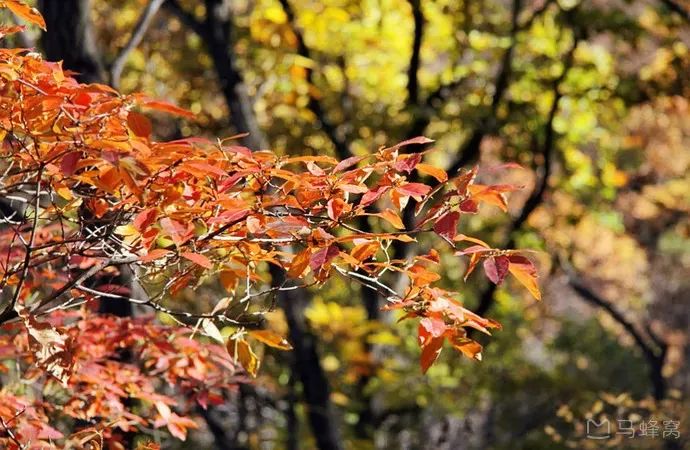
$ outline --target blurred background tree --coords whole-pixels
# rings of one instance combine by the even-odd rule
[[[288,333],[296,350],[290,353],[265,355],[264,377],[228,396],[226,405],[198,413],[206,426],[183,447],[320,449],[415,448],[439,449],[682,448],[688,445],[690,358],[690,103],[690,2],[682,0],[142,0],[42,0],[37,3],[49,25],[44,36],[22,33],[15,45],[34,47],[78,73],[81,80],[115,85],[125,92],[144,91],[191,109],[198,117],[197,123],[179,123],[160,117],[156,127],[166,138],[196,134],[223,135],[249,131],[245,145],[296,154],[334,153],[342,158],[374,151],[378,146],[422,134],[436,140],[434,159],[451,171],[479,162],[488,168],[516,161],[526,170],[485,171],[484,178],[523,185],[510,216],[483,214],[465,224],[492,245],[539,248],[544,301],[535,304],[518,290],[471,279],[465,290],[468,306],[505,324],[485,350],[484,362],[475,364],[454,357],[442,360],[424,376],[419,373],[414,329],[390,326],[396,315],[379,311],[375,294],[343,283],[303,295],[280,298],[271,319]],[[612,439],[588,440],[585,420],[604,417],[612,421]],[[444,282],[456,288],[465,269],[457,259],[444,254]],[[631,420],[639,434],[633,440],[615,434],[617,420]],[[658,419],[659,436],[639,436],[642,425]],[[661,434],[672,422],[680,422],[679,437]],[[188,300],[198,302],[216,295],[211,288]]]

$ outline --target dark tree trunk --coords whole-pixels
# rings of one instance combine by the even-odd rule
[[[289,328],[289,337],[294,349],[294,355],[295,359],[293,367],[302,387],[303,396],[306,403],[308,416],[312,432],[317,442],[317,447],[321,450],[340,450],[342,447],[337,428],[335,424],[330,396],[330,387],[324,371],[321,365],[317,348],[317,338],[310,331],[305,320],[304,311],[308,303],[308,293],[301,291],[291,290],[280,292],[280,304],[284,311]],[[273,277],[274,285],[282,283],[285,274],[279,269],[272,267],[271,272]]]
[[[242,75],[236,67],[230,37],[231,27],[231,19],[230,0],[206,0],[206,17],[203,29],[207,46],[215,67],[224,97],[229,108],[232,122],[238,133],[250,133],[247,137],[243,139],[243,143],[255,150],[266,149],[268,146],[264,136],[257,123],[253,109],[252,102],[245,85]]]
[[[79,73],[76,77],[80,82],[89,83],[98,82],[102,84],[105,80],[105,73],[103,63],[97,50],[89,15],[91,8],[91,0],[39,0],[39,7],[46,21],[47,32],[43,33],[41,44],[47,58],[52,61],[62,60],[64,68]]]

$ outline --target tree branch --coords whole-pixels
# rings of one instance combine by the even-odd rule
[[[502,58],[494,85],[494,91],[489,112],[480,120],[478,125],[472,133],[470,137],[461,147],[457,153],[456,158],[447,171],[451,177],[458,172],[458,170],[469,162],[478,158],[482,142],[485,135],[495,128],[497,121],[496,114],[500,103],[509,85],[509,80],[512,73],[512,63],[515,47],[517,43],[516,37],[519,30],[518,18],[522,7],[522,0],[513,0],[511,14],[511,25],[510,38],[511,42],[509,46],[506,50]]]
[[[194,15],[185,10],[178,2],[177,0],[166,0],[163,7],[176,17],[188,28],[200,37],[205,38],[206,31],[204,28],[203,23],[196,19]]]
[[[552,88],[554,96],[544,127],[544,141],[541,148],[543,163],[533,190],[518,216],[512,221],[507,236],[507,240],[502,248],[511,248],[515,246],[515,234],[524,224],[530,215],[542,202],[548,186],[548,180],[551,172],[553,155],[555,148],[555,131],[553,127],[553,123],[557,114],[560,101],[562,97],[561,85],[574,63],[574,54],[580,39],[575,35],[572,44],[565,56],[564,67],[560,75],[553,81]],[[478,315],[485,315],[494,303],[494,296],[497,286],[493,283],[489,283],[481,295],[479,304],[475,311]]]
[[[419,101],[419,82],[418,73],[420,66],[420,57],[421,47],[424,30],[424,16],[421,9],[420,0],[407,0],[411,7],[414,24],[414,31],[411,55],[407,74],[408,78],[407,87],[408,97],[407,101],[408,105],[417,105]]]
[[[127,60],[131,52],[136,49],[143,39],[155,15],[166,0],[150,0],[144,9],[135,26],[127,43],[113,61],[110,68],[110,83],[115,89],[119,88],[121,75]]]
[[[105,78],[105,72],[101,55],[97,47],[90,18],[91,0],[39,0],[37,4],[46,22],[47,31],[42,33],[41,42],[43,49],[48,60],[54,61],[63,60],[63,68],[78,72],[77,80],[84,83],[103,83]]]
[[[633,323],[628,320],[622,312],[617,309],[613,303],[603,298],[585,284],[581,277],[577,274],[571,264],[558,257],[559,265],[566,275],[570,286],[581,298],[602,309],[618,324],[623,328],[641,350],[649,366],[652,385],[655,399],[660,400],[666,397],[666,383],[662,371],[667,352],[667,344],[647,326],[648,340],[644,335]]]
[[[438,110],[440,106],[439,103],[443,101],[457,88],[467,79],[459,78],[448,83],[442,84],[428,95],[425,101],[421,103],[422,111],[418,112],[407,136],[408,138],[423,135],[432,118],[432,112]],[[541,6],[533,11],[527,19],[517,25],[515,29],[511,29],[511,35],[510,59],[512,59],[512,53],[517,33],[525,30],[532,26],[534,21],[544,13],[554,0],[546,0]],[[492,105],[498,105],[500,99],[498,95],[502,96],[505,90],[505,87],[500,90],[494,91],[494,99],[492,99]],[[469,149],[476,147],[479,136],[469,139],[466,145]],[[463,164],[451,164],[452,169],[448,173],[454,174]],[[507,66],[499,68],[498,77],[507,70]],[[515,24],[519,15],[519,10],[517,15],[512,14],[512,23]],[[504,76],[506,79],[502,84],[506,84],[509,78],[506,73]],[[495,85],[499,84],[497,79]],[[459,154],[465,153],[462,150]],[[505,54],[503,59],[505,62]]]

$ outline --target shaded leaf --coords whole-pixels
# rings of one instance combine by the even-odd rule
[[[507,256],[502,255],[500,256],[485,258],[483,264],[484,269],[487,276],[494,284],[500,285],[508,274],[510,261]]]

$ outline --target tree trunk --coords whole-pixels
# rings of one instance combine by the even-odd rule
[[[305,320],[304,312],[309,300],[308,295],[304,292],[290,290],[280,292],[280,304],[284,310],[289,329],[289,337],[292,345],[295,359],[293,368],[302,386],[303,396],[306,403],[308,416],[312,431],[320,450],[340,450],[342,446],[338,431],[333,418],[333,411],[330,399],[330,387],[324,371],[321,365],[317,347],[317,338],[310,331]],[[271,271],[274,285],[278,285],[284,281],[284,272],[272,266]]]
[[[42,35],[41,44],[48,60],[55,61],[62,60],[64,68],[79,73],[75,76],[80,82],[89,83],[103,83],[105,79],[105,73],[102,61],[97,49],[89,15],[91,8],[91,0],[39,0],[39,7],[46,21],[47,31]]]
[[[242,139],[243,143],[254,150],[268,149],[268,145],[264,136],[257,123],[253,109],[253,105],[242,76],[236,66],[230,40],[231,24],[230,0],[206,0],[206,14],[204,31],[206,43],[217,73],[222,92],[226,100],[234,127],[238,133],[249,133],[249,136]]]

